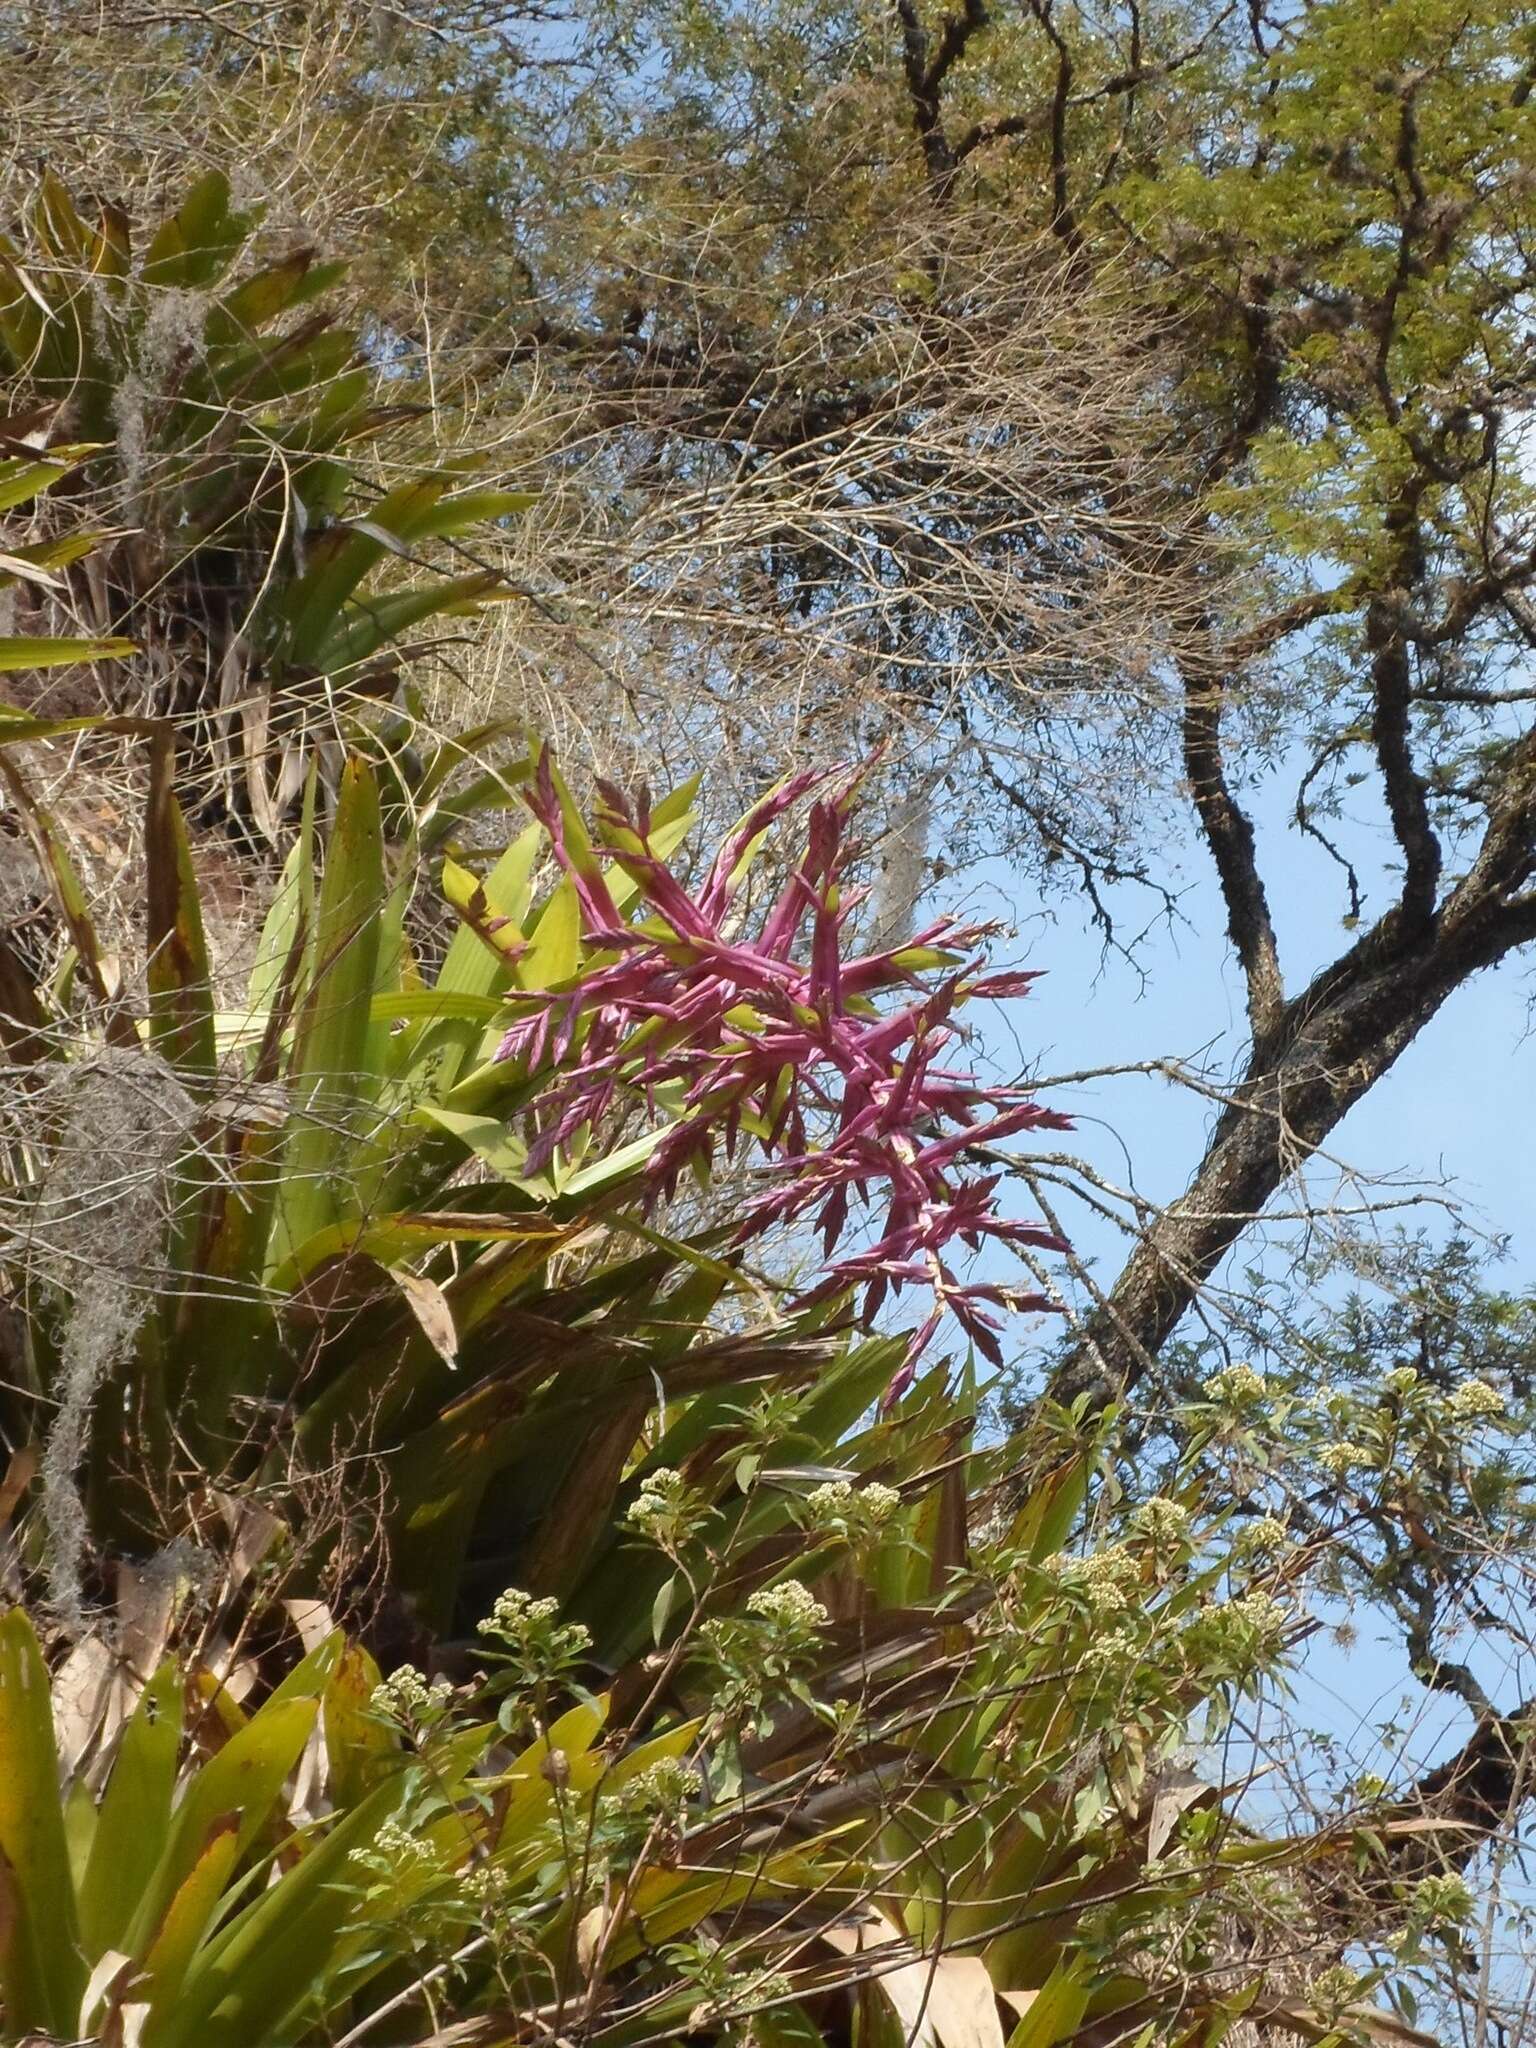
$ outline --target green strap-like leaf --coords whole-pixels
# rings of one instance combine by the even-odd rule
[[[356,1252],[388,1267],[408,1258],[419,1258],[447,1244],[523,1241],[552,1248],[569,1238],[571,1229],[543,1213],[503,1217],[453,1212],[401,1212],[376,1218],[356,1218],[326,1226],[302,1243],[291,1257],[273,1271],[270,1284],[278,1294],[295,1291],[306,1278],[336,1258]]]
[[[382,648],[413,626],[439,615],[468,612],[507,594],[501,579],[495,572],[484,571],[354,600],[343,608],[333,625],[315,647],[310,664],[325,675],[347,679]]]
[[[1090,1993],[1075,1970],[1058,1964],[1044,1985],[1036,1992],[1019,2024],[1009,2038],[1008,2048],[1054,2048],[1075,2033],[1087,2009]]]
[[[217,1069],[210,964],[203,928],[198,889],[182,814],[172,791],[174,755],[168,742],[154,749],[145,832],[148,961],[149,1033],[154,1048],[175,1070],[210,1080]]]
[[[256,217],[231,213],[229,182],[222,172],[212,171],[196,183],[178,210],[160,225],[146,252],[141,275],[145,283],[153,287],[191,289],[206,287],[222,275],[255,226]]]
[[[383,1674],[371,1654],[359,1644],[346,1645],[324,1690],[322,1708],[329,1796],[338,1810],[349,1810],[374,1791],[383,1776],[400,1760],[399,1740],[370,1708],[371,1697]]]
[[[252,2044],[290,2039],[283,2024],[300,2009],[325,2011],[334,1980],[353,1952],[363,1873],[349,1870],[354,1858],[367,1850],[400,1801],[399,1785],[390,1780],[377,1788],[202,1949],[188,1972],[175,2003],[146,2040],[145,2048],[252,2048]],[[388,1904],[379,1901],[373,1912],[389,1912]]]
[[[13,1608],[0,1619],[0,1848],[12,1893],[10,1914],[0,1913],[0,1986],[3,1990],[7,2032],[36,2028],[71,2037],[85,1980],[58,1780],[49,1678],[32,1625],[22,1609]]]
[[[208,314],[204,331],[205,345],[211,350],[250,340],[280,315],[317,295],[344,274],[344,264],[315,264],[313,249],[301,249],[247,278],[226,295]]]
[[[144,1691],[123,1732],[103,1799],[80,1891],[80,1926],[86,1955],[93,1963],[109,1949],[120,1948],[127,1928],[164,1850],[169,1830],[182,1728],[183,1683],[179,1667],[167,1660]]]
[[[378,790],[371,767],[354,756],[344,769],[315,922],[314,969],[298,1010],[291,1082],[294,1109],[272,1248],[272,1264],[282,1264],[294,1250],[353,1210],[348,1181],[349,1160],[367,1127],[380,1077],[366,1067],[386,886]]]
[[[0,459],[0,512],[8,511],[37,497],[70,473],[77,463],[70,458],[79,451],[60,448],[45,456],[31,457],[19,456]]]
[[[235,1817],[227,1814],[216,1821],[198,1858],[173,1897],[143,1959],[142,1974],[133,1985],[132,2000],[152,2008],[147,2037],[154,2041],[156,2017],[174,2009],[185,1975],[225,1891],[239,1857],[239,1836]]]
[[[0,637],[0,673],[21,673],[42,669],[112,659],[122,659],[136,652],[136,643],[121,637],[83,638],[14,637]],[[56,732],[81,728],[94,721],[78,720],[33,720],[33,725],[41,729],[30,734],[34,738],[46,737]],[[17,736],[7,731],[2,737],[14,744]]]
[[[145,1954],[176,1895],[205,1852],[216,1826],[228,1815],[236,1816],[236,1856],[243,1856],[266,1823],[313,1730],[319,1710],[318,1698],[280,1699],[273,1697],[197,1773],[176,1810],[167,1846],[133,1918],[126,1947],[131,1954]]]

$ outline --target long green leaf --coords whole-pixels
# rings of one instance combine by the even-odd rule
[[[190,1876],[226,1816],[236,1815],[237,1858],[243,1856],[267,1821],[312,1732],[319,1710],[319,1699],[273,1698],[204,1765],[190,1784],[174,1816],[168,1842],[131,1924],[127,1945],[130,1954],[143,1954],[157,1933],[176,1894]]]
[[[423,1256],[452,1243],[528,1242],[552,1248],[570,1236],[570,1228],[542,1212],[532,1210],[525,1216],[481,1215],[469,1212],[400,1212],[379,1217],[350,1219],[325,1226],[298,1246],[291,1257],[273,1269],[269,1283],[278,1294],[295,1291],[308,1277],[333,1260],[352,1254],[361,1254],[384,1266]]]
[[[411,480],[387,494],[366,516],[357,516],[327,533],[313,551],[310,565],[292,590],[285,607],[290,624],[291,658],[328,668],[334,666],[325,649],[343,608],[371,569],[388,554],[407,555],[425,539],[454,537],[480,524],[526,510],[533,501],[527,494],[498,491],[449,492],[449,478],[428,476]]]
[[[146,2048],[158,2038],[157,2019],[174,2007],[188,1969],[225,1892],[240,1855],[236,1818],[231,1814],[216,1823],[200,1855],[174,1895],[144,1957],[142,1978],[133,1985],[133,2001],[151,2006],[151,2018],[146,2030]]]
[[[231,213],[229,182],[221,171],[210,172],[197,182],[178,210],[160,225],[146,252],[141,274],[144,282],[154,287],[196,289],[214,282],[225,270],[253,228],[257,215],[244,216]]]
[[[102,954],[86,895],[52,816],[35,801],[25,780],[0,753],[0,777],[7,785],[29,834],[38,859],[51,884],[79,963],[96,1001],[106,1010],[106,1034],[116,1044],[136,1049],[138,1041],[131,1019],[109,997]],[[6,729],[0,725],[0,744]]]
[[[15,673],[104,660],[126,658],[137,651],[136,643],[122,637],[82,638],[58,638],[14,636],[0,638],[0,673]],[[31,737],[45,737],[48,731],[78,730],[96,721],[82,719],[33,722],[46,730],[34,732]]]
[[[437,615],[468,612],[507,594],[501,578],[496,572],[484,571],[354,600],[343,608],[336,621],[312,652],[312,665],[325,675],[344,678],[409,628]]]
[[[174,1662],[163,1663],[140,1698],[124,1730],[102,1802],[80,1891],[79,1908],[82,1939],[88,1959],[95,1960],[110,1949],[120,1948],[128,1926],[164,1850],[169,1830],[182,1729],[183,1677]]]
[[[253,2044],[285,2040],[284,2024],[301,2010],[325,2010],[332,1981],[356,1944],[342,1939],[355,1915],[358,1877],[349,1877],[349,1864],[369,1847],[400,1801],[399,1785],[388,1781],[373,1792],[203,1949],[186,1977],[174,2009],[145,2043],[145,2048],[253,2048]]]
[[[1008,2048],[1054,2048],[1076,2031],[1087,2009],[1090,1993],[1074,1968],[1058,1964],[1044,1985],[1036,1992],[1019,2024],[1009,2038]]]
[[[241,282],[211,310],[205,323],[204,344],[211,350],[250,339],[279,316],[299,304],[310,301],[345,274],[344,263],[316,264],[314,249],[301,249]]]
[[[210,962],[204,935],[197,883],[183,817],[172,791],[173,755],[168,743],[154,748],[145,836],[148,959],[149,1035],[155,1050],[177,1071],[209,1080],[217,1067]]]
[[[32,2027],[72,2035],[85,1977],[58,1782],[49,1679],[33,1627],[22,1609],[13,1608],[0,1618],[0,1850],[15,1893],[10,1927],[0,1926],[0,1974],[8,2030],[21,2033]]]
[[[40,495],[70,473],[77,463],[70,458],[83,451],[60,448],[45,456],[29,457],[18,456],[0,459],[0,512],[7,511]]]
[[[366,1067],[386,887],[378,790],[371,767],[354,756],[344,769],[316,917],[314,972],[299,1009],[292,1072],[293,1128],[285,1159],[272,1256],[273,1264],[354,1209],[348,1175],[352,1157],[366,1130],[380,1077]]]

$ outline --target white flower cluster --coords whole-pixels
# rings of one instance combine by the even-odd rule
[[[1412,1896],[1412,1909],[1416,1920],[1426,1927],[1443,1928],[1464,1925],[1474,1916],[1477,1902],[1474,1893],[1464,1879],[1453,1873],[1426,1876],[1415,1885]]]
[[[684,2034],[693,2035],[712,2030],[721,2019],[730,2015],[755,2011],[788,2000],[793,1994],[794,1987],[789,1975],[780,1971],[760,1971],[744,1974],[692,2008],[684,2024]]]
[[[1063,1585],[1082,1595],[1096,1619],[1122,1611],[1131,1605],[1130,1590],[1141,1578],[1141,1565],[1125,1546],[1116,1544],[1082,1557],[1056,1559],[1054,1567]]]
[[[1290,1619],[1290,1611],[1283,1602],[1263,1592],[1251,1591],[1230,1600],[1217,1613],[1225,1632],[1256,1652],[1276,1647]]]
[[[1154,1496],[1137,1506],[1132,1518],[1135,1528],[1158,1544],[1170,1546],[1184,1541],[1188,1534],[1190,1519],[1189,1510],[1179,1502],[1163,1496]]]
[[[660,1467],[641,1478],[639,1497],[626,1509],[625,1519],[630,1528],[643,1537],[660,1545],[674,1545],[690,1534],[702,1510],[702,1504],[693,1497],[682,1474],[672,1468]]]
[[[1400,1396],[1406,1396],[1416,1388],[1419,1382],[1419,1375],[1416,1369],[1410,1366],[1404,1366],[1393,1369],[1386,1375],[1384,1384],[1388,1390]]]
[[[479,1624],[481,1632],[521,1637],[535,1633],[555,1620],[559,1610],[559,1601],[550,1596],[536,1598],[518,1588],[509,1588],[499,1595],[489,1616]]]
[[[901,1497],[895,1489],[875,1481],[859,1488],[847,1479],[840,1479],[817,1486],[805,1499],[805,1512],[812,1526],[819,1529],[857,1533],[872,1533],[885,1525],[901,1506]]]
[[[620,1789],[627,1803],[638,1807],[659,1809],[663,1812],[676,1812],[698,1797],[702,1790],[702,1778],[696,1769],[677,1758],[663,1757],[628,1779]]]
[[[1333,1964],[1319,1972],[1311,1979],[1309,1987],[1313,1999],[1326,2013],[1336,2016],[1357,1998],[1361,1987],[1361,1980],[1357,1972],[1342,1964]]]
[[[1506,1402],[1497,1390],[1481,1379],[1474,1378],[1465,1382],[1452,1391],[1447,1402],[1447,1408],[1452,1420],[1458,1423],[1470,1423],[1502,1415],[1506,1412]]]
[[[374,1838],[371,1855],[376,1863],[386,1867],[391,1874],[399,1876],[415,1871],[425,1871],[435,1866],[437,1859],[431,1844],[413,1833],[396,1819],[388,1818],[380,1825]]]
[[[530,1674],[536,1669],[550,1675],[563,1664],[580,1657],[591,1645],[591,1633],[582,1623],[559,1623],[559,1601],[551,1596],[535,1597],[520,1589],[508,1588],[496,1599],[491,1614],[479,1623],[480,1632],[503,1642],[514,1659],[523,1658]]]
[[[1084,1667],[1101,1672],[1128,1667],[1134,1663],[1140,1654],[1140,1645],[1132,1632],[1122,1626],[1114,1629],[1096,1631],[1084,1645],[1081,1660]]]
[[[1373,1456],[1368,1447],[1349,1441],[1340,1441],[1322,1445],[1316,1452],[1317,1463],[1334,1479],[1342,1480],[1352,1472],[1373,1462]]]
[[[763,1588],[750,1595],[745,1603],[747,1613],[788,1634],[809,1634],[826,1626],[830,1618],[828,1611],[799,1581],[789,1580],[777,1585]]]
[[[460,1887],[465,1897],[482,1908],[493,1909],[503,1905],[512,1889],[510,1874],[501,1866],[488,1862],[483,1862],[462,1877]]]
[[[1250,1591],[1196,1613],[1184,1631],[1185,1648],[1194,1668],[1229,1675],[1252,1675],[1265,1668],[1285,1648],[1284,1637],[1293,1613],[1283,1602],[1264,1592]]]
[[[451,1702],[454,1688],[449,1680],[440,1678],[430,1683],[416,1667],[408,1664],[401,1666],[374,1688],[370,1698],[371,1709],[375,1714],[401,1722],[421,1720],[442,1713]]]
[[[1209,1400],[1236,1409],[1261,1400],[1267,1395],[1267,1380],[1249,1364],[1241,1363],[1220,1370],[1203,1380],[1202,1389]]]
[[[1242,1556],[1258,1558],[1271,1557],[1288,1547],[1290,1532],[1286,1523],[1277,1516],[1266,1514],[1245,1525],[1238,1533],[1235,1546]]]

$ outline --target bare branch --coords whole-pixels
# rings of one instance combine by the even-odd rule
[[[1223,705],[1229,679],[1218,671],[1201,672],[1185,661],[1184,758],[1192,800],[1215,862],[1227,911],[1228,931],[1246,978],[1250,1026],[1256,1047],[1267,1042],[1277,1027],[1285,1000],[1274,928],[1264,885],[1259,873],[1252,824],[1232,794],[1223,761],[1221,728]]]

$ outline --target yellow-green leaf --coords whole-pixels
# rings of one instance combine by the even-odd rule
[[[273,1241],[276,1259],[343,1218],[354,1205],[350,1168],[372,1117],[371,1102],[380,1077],[366,1068],[386,887],[378,787],[370,766],[353,756],[344,769],[316,915],[314,971],[298,1010],[292,1071],[293,1117]]]
[[[24,637],[0,637],[0,673],[14,673],[126,657],[137,651],[135,643],[122,637],[79,638]],[[58,732],[83,729],[97,721],[83,718],[66,720],[28,719],[34,731],[17,730],[23,721],[8,719],[0,730],[0,741],[15,744],[18,740],[44,738]]]
[[[79,1905],[82,1942],[91,1961],[122,1944],[124,1935],[165,1846],[169,1830],[182,1728],[183,1679],[175,1662],[166,1661],[146,1687],[124,1729],[102,1801],[89,1857],[81,1884]]]
[[[0,1978],[8,2030],[23,2032],[31,2027],[71,2035],[85,1981],[59,1789],[49,1678],[32,1625],[22,1609],[13,1608],[0,1618],[0,1848],[13,1892],[10,1914],[0,1913]]]
[[[1019,2024],[1009,2037],[1008,2048],[1054,2048],[1076,2031],[1086,2011],[1090,1994],[1073,1966],[1058,1964],[1042,1987],[1034,1994]]]
[[[226,1815],[217,1820],[195,1863],[173,1896],[143,1961],[143,1981],[133,1984],[133,2001],[151,2005],[152,2012],[169,2010],[180,1990],[188,1968],[228,1884],[239,1856],[239,1834],[235,1815]]]
[[[216,1823],[227,1815],[236,1815],[237,1855],[244,1854],[266,1822],[314,1727],[319,1710],[319,1698],[278,1698],[274,1695],[196,1774],[176,1811],[166,1850],[135,1916],[127,1946],[134,1954],[144,1953],[172,1901],[202,1855]]]

